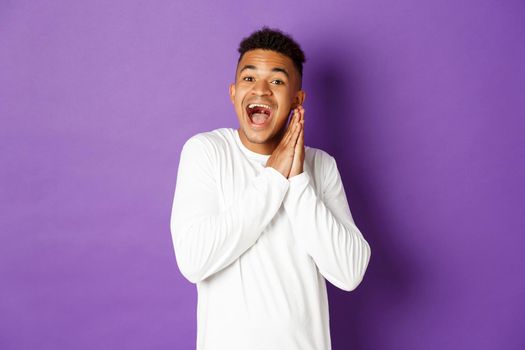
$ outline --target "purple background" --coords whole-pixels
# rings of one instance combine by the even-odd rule
[[[363,283],[351,294],[329,285],[333,349],[525,349],[524,213],[525,145],[525,3],[521,1],[355,1],[308,4],[303,1],[230,2],[120,1],[0,1],[0,202],[0,349],[194,349],[196,333],[196,287],[183,278],[176,265],[168,226],[180,149],[190,135],[220,127],[238,128],[237,120],[226,91],[233,78],[239,40],[264,24],[279,27],[293,35],[303,46],[308,60],[305,66],[306,144],[326,150],[337,158],[355,221],[372,246],[372,258]]]

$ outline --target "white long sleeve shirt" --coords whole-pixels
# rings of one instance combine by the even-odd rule
[[[181,152],[171,216],[171,232],[177,264],[183,276],[196,285],[198,294],[197,315],[197,350],[320,350],[331,349],[328,302],[325,279],[346,292],[355,289],[362,280],[370,258],[371,249],[353,220],[335,159],[325,151],[306,146],[303,172],[288,179],[275,169],[264,165],[270,156],[256,153],[243,146],[236,128],[222,128],[193,135],[185,143]]]

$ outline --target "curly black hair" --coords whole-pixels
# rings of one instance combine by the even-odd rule
[[[254,32],[249,36],[243,39],[240,44],[238,50],[240,54],[238,61],[239,62],[247,51],[258,49],[271,50],[288,56],[293,62],[301,77],[303,73],[303,64],[306,60],[305,55],[299,44],[288,34],[284,33],[278,29],[274,29],[264,26],[259,30]]]

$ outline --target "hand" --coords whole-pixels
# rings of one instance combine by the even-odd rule
[[[293,112],[299,117],[298,121],[301,126],[297,142],[295,148],[294,156],[290,173],[289,178],[296,175],[303,173],[303,167],[305,155],[304,140],[304,109],[302,106],[298,106]]]
[[[284,176],[288,179],[294,158],[296,144],[300,133],[301,125],[298,121],[299,116],[294,109],[294,114],[280,142],[267,161],[266,167],[272,167],[279,171]]]

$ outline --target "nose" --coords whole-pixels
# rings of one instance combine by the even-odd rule
[[[260,79],[261,80],[257,80],[253,87],[252,92],[252,94],[259,96],[265,96],[270,95],[273,93],[272,92],[267,81]]]

